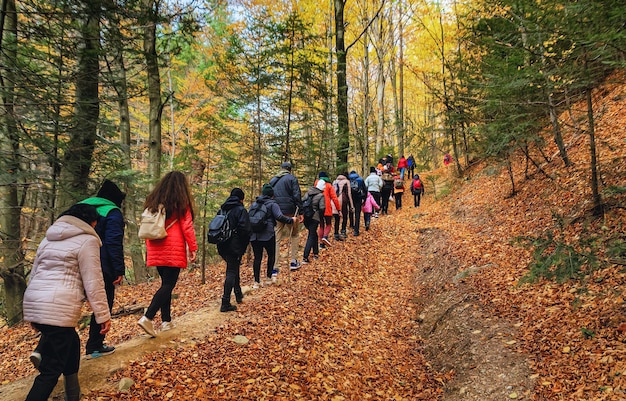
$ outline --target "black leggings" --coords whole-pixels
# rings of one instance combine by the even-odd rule
[[[146,317],[151,320],[155,317],[157,311],[161,310],[161,320],[164,322],[171,321],[171,302],[173,289],[176,286],[181,268],[165,266],[157,266],[157,270],[161,278],[161,286],[155,294],[145,314]]]
[[[251,245],[253,250],[254,259],[253,264],[254,281],[260,282],[260,269],[262,261],[264,248],[267,252],[268,257],[267,262],[266,277],[270,279],[272,275],[272,271],[274,264],[275,260],[276,244],[275,235],[270,240],[264,241],[251,241]]]

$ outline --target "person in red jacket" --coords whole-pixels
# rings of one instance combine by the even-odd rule
[[[193,222],[194,217],[193,204],[193,199],[187,179],[183,173],[176,171],[172,171],[163,177],[146,199],[143,207],[156,212],[161,204],[166,209],[166,218],[165,225],[168,235],[162,239],[146,240],[147,259],[146,266],[156,266],[161,279],[161,286],[154,295],[152,300],[144,315],[138,322],[139,326],[152,337],[156,337],[156,331],[153,324],[153,320],[159,309],[161,313],[161,331],[172,329],[174,326],[171,315],[171,294],[178,280],[181,269],[186,268],[188,263],[195,261],[198,247]]]
[[[409,167],[408,162],[408,160],[402,155],[399,160],[398,163],[397,167],[400,172],[400,178],[404,180],[405,173],[408,167]]]

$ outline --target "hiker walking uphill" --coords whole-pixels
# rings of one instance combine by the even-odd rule
[[[400,210],[402,207],[402,199],[404,192],[404,181],[398,173],[394,178],[394,187],[393,192],[394,190],[395,208],[396,210]]]
[[[96,323],[103,335],[110,331],[111,319],[100,264],[100,239],[94,228],[99,217],[95,207],[85,204],[76,204],[63,213],[48,229],[45,238],[38,247],[23,301],[24,320],[31,323],[41,334],[37,348],[42,356],[38,368],[40,372],[35,379],[26,401],[46,401],[56,386],[61,373],[64,377],[65,401],[76,401],[80,400],[80,388],[78,376],[80,361],[80,340],[76,330],[85,296],[94,312]]]
[[[283,239],[288,238],[288,255],[290,259],[290,269],[295,270],[299,268],[300,264],[297,259],[299,239],[299,222],[303,221],[299,215],[302,205],[300,186],[296,177],[291,173],[292,165],[290,162],[282,162],[280,170],[277,175],[272,178],[269,183],[274,188],[274,199],[280,208],[283,215],[296,218],[293,224],[288,225],[278,220],[275,227],[276,239],[275,261],[273,267],[272,280],[276,282],[280,269],[280,244]]]
[[[250,239],[251,229],[248,211],[243,207],[244,193],[240,188],[234,188],[225,202],[221,205],[220,210],[226,214],[228,220],[229,226],[232,231],[230,238],[223,242],[217,244],[217,248],[219,255],[223,258],[226,263],[226,275],[224,283],[224,290],[220,310],[222,312],[234,311],[238,308],[230,303],[231,295],[234,291],[236,301],[238,304],[243,302],[243,294],[240,283],[240,270],[241,260],[246,250]]]
[[[174,328],[171,313],[172,292],[178,281],[180,271],[187,267],[188,262],[194,263],[198,247],[193,223],[194,217],[192,193],[186,177],[181,171],[171,171],[160,180],[144,202],[144,208],[154,212],[163,207],[166,213],[165,224],[167,235],[164,239],[146,239],[147,266],[155,266],[161,279],[161,285],[154,295],[147,310],[137,323],[149,336],[156,337],[157,333],[152,320],[160,310],[161,316],[161,332]]]
[[[411,193],[413,194],[414,200],[414,207],[419,207],[420,205],[421,196],[424,194],[425,190],[424,191],[424,186],[418,174],[416,174],[411,182]]]
[[[388,214],[388,207],[390,199],[392,196],[394,188],[394,179],[390,172],[385,172],[381,177],[383,181],[383,185],[381,189],[381,200],[380,204],[381,208],[381,214],[385,215]]]
[[[376,203],[379,205],[381,204],[381,191],[384,183],[380,175],[379,176],[375,167],[370,167],[370,175],[366,178],[364,182],[367,188],[367,190],[373,197]],[[375,213],[374,215],[376,218],[377,216]]]
[[[102,185],[95,197],[88,198],[79,203],[93,205],[100,216],[95,229],[102,242],[100,253],[101,265],[107,299],[110,311],[112,311],[115,295],[115,286],[121,284],[125,274],[124,253],[123,247],[125,223],[121,209],[122,203],[127,195],[114,183],[108,179],[103,181]],[[104,344],[105,334],[101,334],[101,327],[97,324],[95,314],[92,314],[89,329],[89,335],[86,345],[86,354],[89,359],[113,353],[116,348]]]
[[[333,208],[334,226],[334,240],[343,240],[347,237],[346,232],[349,220],[349,215],[354,212],[354,206],[350,186],[350,182],[347,178],[347,173],[345,174],[339,174],[332,185],[336,192],[339,203],[339,208]],[[339,232],[340,224],[341,220],[341,232]]]
[[[350,171],[349,177],[351,190],[354,209],[354,212],[350,214],[350,226],[353,230],[353,235],[356,236],[360,235],[361,208],[366,198],[368,192],[363,179],[356,171]]]
[[[317,228],[323,216],[326,203],[324,197],[323,191],[326,183],[322,180],[318,180],[316,185],[311,187],[304,196],[303,204],[308,206],[304,208],[303,214],[304,216],[304,224],[308,231],[308,234],[304,250],[303,259],[303,263],[309,263],[312,261],[309,258],[311,251],[313,252],[313,259],[319,259],[319,237],[317,232]],[[306,209],[310,207],[310,211]]]
[[[323,249],[331,245],[328,236],[331,230],[331,226],[333,213],[333,207],[337,210],[341,210],[337,195],[333,186],[330,182],[330,178],[326,172],[321,172],[318,174],[319,180],[315,182],[316,187],[319,181],[324,182],[324,188],[323,190],[325,202],[325,206],[323,215],[320,220],[320,225],[318,229],[318,233],[321,243],[320,247]]]
[[[296,217],[288,217],[283,214],[279,206],[274,200],[274,190],[272,186],[268,184],[264,184],[262,188],[262,195],[257,198],[250,208],[250,215],[252,231],[250,239],[254,256],[253,267],[254,281],[253,288],[259,288],[262,284],[260,272],[264,248],[267,252],[267,266],[266,273],[267,283],[271,283],[272,274],[276,255],[276,240],[275,227],[277,221],[286,224],[294,224],[296,221]],[[256,217],[257,213],[263,213],[260,211],[255,213],[256,208],[262,209],[261,204],[265,209],[265,224],[259,222],[260,227],[256,230],[253,222],[257,219],[262,219],[263,216]]]

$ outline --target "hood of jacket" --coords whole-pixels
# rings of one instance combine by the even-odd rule
[[[46,239],[51,242],[61,241],[84,234],[92,235],[97,238],[100,246],[102,245],[101,241],[94,228],[82,220],[75,217],[65,215],[67,216],[61,216],[55,223],[50,226],[46,232]]]
[[[354,173],[350,173],[349,175],[349,179],[352,180],[356,180],[354,179],[360,178],[359,174],[355,172]]]
[[[234,208],[239,206],[243,207],[243,203],[241,202],[237,196],[229,196],[226,200],[221,206],[221,210],[228,211]]]

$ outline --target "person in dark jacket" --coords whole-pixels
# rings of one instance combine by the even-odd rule
[[[353,214],[350,214],[350,225],[353,230],[353,235],[357,237],[360,233],[361,212],[361,208],[365,200],[367,194],[367,190],[363,178],[354,170],[350,172],[349,177],[348,177],[351,183],[351,189],[353,181],[358,189],[358,191],[352,190],[352,198],[354,206],[354,210]]]
[[[384,173],[381,177],[383,181],[383,185],[381,191],[381,204],[380,202],[381,210],[381,214],[386,215],[388,214],[388,208],[390,197],[393,196],[394,186],[394,181],[393,176],[389,173]]]
[[[312,204],[313,216],[309,218],[305,217],[303,222],[308,231],[308,234],[304,250],[303,261],[304,264],[310,263],[309,257],[312,250],[313,254],[313,259],[319,259],[319,237],[317,231],[318,225],[323,217],[326,203],[323,191],[324,191],[326,183],[322,180],[318,180],[317,184],[308,189],[303,201],[312,196]]]
[[[232,237],[226,242],[218,244],[217,248],[219,255],[223,258],[226,263],[226,275],[224,283],[224,291],[220,311],[224,312],[234,311],[238,308],[230,303],[231,293],[234,292],[237,303],[243,302],[243,295],[240,283],[240,270],[241,260],[247,248],[252,232],[248,212],[243,204],[244,196],[244,192],[239,188],[234,188],[225,202],[221,205],[221,209],[228,214],[228,218],[230,225],[234,230]]]
[[[302,222],[302,216],[298,216],[302,206],[300,185],[296,177],[291,174],[292,166],[290,162],[282,162],[280,172],[271,179],[269,183],[274,189],[274,198],[284,215],[290,217],[296,217],[296,221],[292,225],[288,226],[278,220],[275,228],[276,238],[276,245],[275,260],[272,280],[276,282],[279,271],[280,261],[280,242],[285,238],[289,238],[289,255],[291,259],[290,269],[295,270],[299,268],[300,264],[297,259],[299,239],[299,222]]]
[[[105,179],[95,197],[87,198],[79,203],[93,205],[101,216],[95,228],[103,244],[100,249],[101,265],[110,312],[112,311],[115,295],[115,286],[121,284],[125,274],[124,253],[123,247],[125,223],[121,209],[122,203],[126,196],[114,182]],[[115,347],[104,344],[105,334],[101,333],[100,326],[96,321],[95,314],[92,314],[89,331],[89,335],[86,345],[86,354],[88,359],[110,354],[115,351]]]
[[[276,222],[280,222],[284,224],[292,224],[296,221],[296,217],[289,217],[284,215],[279,206],[274,200],[274,190],[272,186],[268,184],[264,184],[262,188],[262,195],[256,198],[255,202],[261,204],[265,205],[268,214],[267,223],[262,232],[252,232],[250,240],[254,256],[253,266],[254,280],[253,288],[257,288],[261,287],[260,271],[263,255],[263,250],[267,250],[267,265],[266,276],[270,284],[275,260],[276,246],[276,241],[275,230]]]

